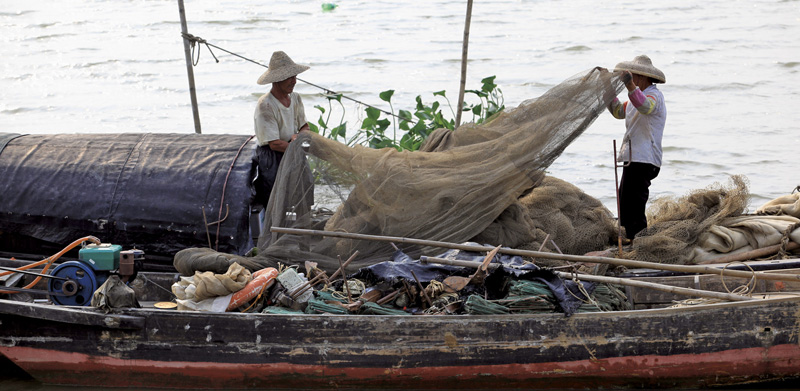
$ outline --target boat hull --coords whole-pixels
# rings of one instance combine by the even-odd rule
[[[388,388],[694,388],[800,377],[800,299],[785,299],[697,306],[689,308],[578,314],[568,317],[558,314],[495,316],[362,316],[215,314],[139,309],[110,314],[0,300],[0,352],[42,383],[112,387],[207,388],[319,388],[342,387]]]

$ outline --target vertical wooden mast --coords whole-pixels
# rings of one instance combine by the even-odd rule
[[[457,109],[455,128],[460,127],[464,98],[466,80],[469,36],[473,0],[467,0],[467,7],[463,41],[462,50],[461,75],[459,95]]]
[[[182,33],[187,70],[189,82],[189,88],[192,106],[195,129],[196,134],[201,134],[201,130],[198,106],[197,101],[195,84],[194,79],[192,59],[189,39],[187,37],[188,31],[185,13],[184,2],[183,0],[178,0],[179,9]]]

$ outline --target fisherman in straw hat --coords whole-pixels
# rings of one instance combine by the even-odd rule
[[[614,72],[622,72],[622,79],[628,91],[629,101],[622,103],[615,97],[607,108],[616,119],[626,119],[626,130],[617,160],[625,163],[619,189],[620,215],[620,224],[625,227],[627,239],[632,240],[637,233],[647,227],[645,209],[649,196],[649,187],[652,181],[659,173],[662,162],[662,135],[664,130],[667,113],[663,96],[655,84],[666,82],[664,73],[653,65],[651,59],[645,55],[638,55],[631,61],[623,61],[616,65]]]
[[[271,84],[270,92],[262,96],[258,101],[254,116],[255,124],[255,133],[259,146],[257,150],[258,168],[259,172],[256,181],[256,204],[266,206],[276,178],[278,167],[285,151],[291,141],[295,140],[299,132],[308,130],[309,126],[305,116],[303,103],[299,94],[293,92],[297,79],[297,75],[309,69],[309,66],[297,64],[283,51],[277,51],[272,54],[267,71],[262,74],[256,82],[260,85]]]

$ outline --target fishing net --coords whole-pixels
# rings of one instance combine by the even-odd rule
[[[520,249],[533,250],[546,249],[552,251],[581,255],[603,248],[617,238],[616,220],[610,211],[597,199],[587,194],[577,187],[563,180],[547,176],[539,186],[519,200],[534,225],[535,239],[519,245]],[[538,259],[537,263],[543,264],[545,260]]]
[[[545,283],[536,281],[513,281],[510,285],[508,294],[504,299],[488,300],[478,295],[470,295],[464,303],[464,311],[469,314],[484,315],[517,313],[521,314],[540,313],[551,313],[556,311],[557,305],[557,300],[552,291]],[[581,304],[574,312],[584,312],[619,311],[632,309],[631,305],[627,300],[624,292],[617,286],[606,284],[598,284],[588,299],[581,298]]]
[[[482,124],[465,124],[455,131],[441,130],[434,132],[420,151],[414,152],[348,146],[313,133],[304,133],[290,144],[279,169],[277,181],[268,204],[257,256],[238,263],[249,267],[315,261],[321,269],[334,270],[339,267],[338,257],[347,258],[357,250],[359,254],[351,269],[386,260],[395,251],[387,242],[308,236],[271,232],[269,227],[291,227],[364,234],[413,238],[458,243],[475,240],[488,244],[515,247],[541,244],[547,235],[569,251],[599,250],[614,236],[612,215],[598,202],[565,182],[545,176],[545,169],[604,111],[606,106],[623,88],[617,74],[593,69],[568,79],[537,98],[522,102],[518,107],[498,114]],[[330,217],[320,214],[318,206],[323,193],[341,203]],[[412,256],[441,250],[403,244],[403,251]]]
[[[653,262],[676,264],[691,263],[692,255],[700,236],[712,226],[722,223],[726,218],[741,215],[747,207],[749,196],[747,178],[736,175],[731,177],[727,186],[717,183],[711,185],[704,189],[695,190],[682,197],[663,197],[655,200],[648,210],[649,226],[635,237],[631,251],[623,253],[624,258]]]

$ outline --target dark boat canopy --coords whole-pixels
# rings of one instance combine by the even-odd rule
[[[169,257],[169,265],[175,252],[188,247],[218,246],[218,251],[239,254],[247,252],[252,246],[249,220],[252,195],[253,159],[256,143],[251,137],[239,135],[157,134],[148,133],[21,135],[0,133],[0,251],[30,252],[15,246],[27,239],[61,248],[82,236],[93,235],[106,242],[143,250],[145,254]]]

